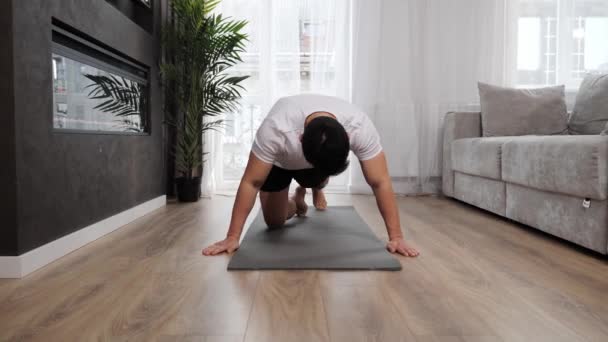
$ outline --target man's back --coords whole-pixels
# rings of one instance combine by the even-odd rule
[[[317,112],[326,112],[332,114],[344,128],[349,136],[351,149],[357,156],[361,160],[371,159],[382,150],[377,132],[367,115],[356,106],[339,98],[329,96],[313,94],[304,94],[281,98],[276,102],[259,128],[251,151],[262,161],[273,164],[285,169],[294,170],[312,168],[311,164],[307,162],[303,155],[300,138],[304,130],[306,118],[310,115]]]

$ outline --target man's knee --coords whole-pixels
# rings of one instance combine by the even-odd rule
[[[266,217],[266,215],[264,218],[265,222],[269,229],[281,228],[285,224],[286,220],[285,218],[269,217]]]

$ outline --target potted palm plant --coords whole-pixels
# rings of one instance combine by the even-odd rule
[[[214,130],[223,126],[222,114],[235,110],[243,88],[241,84],[248,76],[230,76],[227,70],[242,61],[240,56],[245,50],[247,36],[243,31],[246,21],[229,18],[213,12],[221,0],[171,0],[171,22],[164,27],[162,34],[162,45],[165,55],[160,67],[162,80],[165,91],[165,104],[166,122],[176,129],[176,138],[172,149],[175,159],[177,194],[179,201],[197,201],[200,196],[200,183],[203,170],[203,135],[210,130]]]

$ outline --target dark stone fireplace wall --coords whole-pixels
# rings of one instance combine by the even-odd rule
[[[145,27],[126,15],[113,4],[102,0],[27,0],[2,0],[0,4],[0,63],[0,103],[2,110],[0,121],[0,159],[2,165],[0,180],[3,191],[0,216],[0,255],[19,255],[165,193],[165,158],[163,142],[162,103],[158,79],[159,28],[166,1],[154,0],[149,14],[152,27]],[[52,128],[52,68],[51,55],[53,18],[91,37],[108,48],[117,51],[149,68],[151,135],[86,134],[54,132]],[[138,21],[146,13],[140,11]]]
[[[16,197],[15,150],[14,126],[13,60],[12,39],[13,35],[12,14],[12,1],[0,1],[0,49],[0,191],[0,255],[15,255],[17,251]]]

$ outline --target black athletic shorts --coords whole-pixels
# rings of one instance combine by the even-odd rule
[[[301,186],[307,188],[322,188],[327,178],[320,175],[316,169],[287,170],[276,166],[273,166],[268,176],[260,190],[266,192],[279,192],[289,187],[293,178]]]

